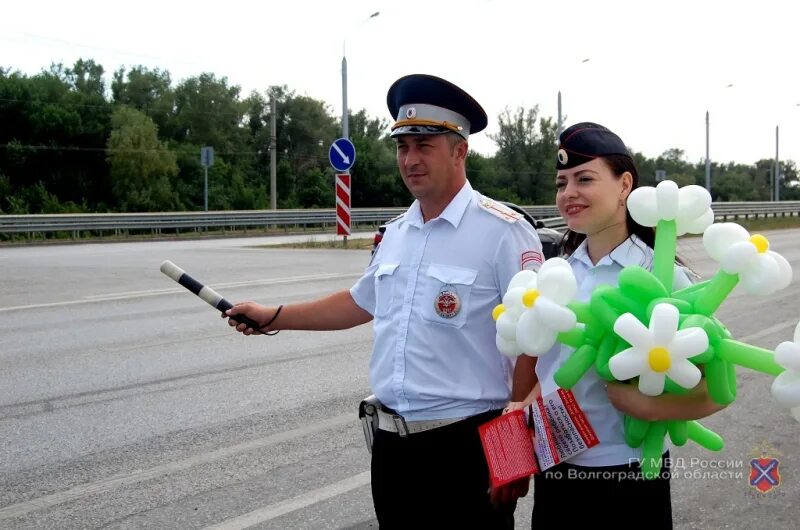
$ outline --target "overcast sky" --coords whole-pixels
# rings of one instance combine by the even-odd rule
[[[140,0],[136,2],[29,0],[5,3],[0,21],[0,65],[32,74],[53,62],[73,63],[79,57],[96,59],[110,73],[119,66],[140,64],[170,70],[174,82],[207,70],[240,85],[244,94],[282,83],[299,93],[326,101],[337,116],[341,113],[341,46],[346,38],[349,108],[389,119],[384,94],[395,78],[411,73],[429,73],[451,80],[475,96],[490,116],[489,134],[496,131],[497,116],[506,107],[539,105],[542,116],[557,116],[557,92],[561,91],[566,124],[594,120],[616,131],[630,147],[652,158],[671,148],[683,149],[689,162],[705,159],[705,111],[711,111],[711,160],[748,163],[775,156],[775,126],[780,125],[780,157],[800,163],[800,55],[799,8],[791,1],[591,1],[413,0],[390,2],[383,0],[196,1]],[[471,147],[488,155],[496,147],[485,132],[471,137]]]

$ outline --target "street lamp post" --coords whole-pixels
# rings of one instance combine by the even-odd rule
[[[343,40],[342,76],[342,137],[349,139],[349,116],[347,100],[347,71],[346,48],[346,43],[347,35]],[[362,21],[362,24],[375,17],[379,16],[380,12],[376,11]]]
[[[776,202],[780,200],[780,176],[779,153],[779,127],[780,126],[776,125],[775,132],[775,145],[776,149],[775,158],[774,185],[774,199]]]
[[[706,130],[706,146],[705,169],[705,187],[709,194],[711,193],[711,174],[710,151],[709,145],[710,137],[710,117],[709,112],[707,109],[705,118]],[[733,83],[730,83],[725,86],[725,88],[729,88],[733,87]]]
[[[706,125],[706,145],[705,168],[705,187],[709,194],[711,193],[711,181],[710,168],[709,145],[709,111],[706,111],[706,115],[705,119]]]

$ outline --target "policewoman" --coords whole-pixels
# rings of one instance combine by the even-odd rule
[[[377,518],[382,528],[436,527],[513,528],[513,503],[491,502],[487,467],[477,427],[499,415],[509,398],[513,363],[497,351],[492,313],[513,276],[523,268],[537,270],[542,262],[542,246],[534,230],[519,214],[472,189],[466,177],[467,139],[487,126],[486,112],[469,94],[448,81],[429,75],[408,75],[396,81],[388,91],[387,104],[394,120],[390,135],[395,139],[399,173],[415,200],[404,214],[388,225],[384,237],[365,273],[352,288],[319,300],[273,308],[247,303],[235,306],[228,315],[244,314],[264,325],[260,332],[272,332],[282,329],[344,329],[373,320],[375,339],[370,365],[370,384],[381,404],[372,451],[372,493]],[[229,319],[228,322],[247,335],[255,331]]]
[[[644,481],[639,463],[642,457],[642,448],[631,448],[624,441],[623,414],[648,420],[697,419],[710,415],[721,408],[710,399],[704,381],[686,395],[644,396],[635,385],[607,383],[591,370],[571,389],[597,435],[599,444],[534,477],[534,502],[531,528],[546,528],[565,523],[574,527],[596,525],[598,520],[612,515],[616,528],[672,528],[672,516],[668,459],[659,478]],[[631,155],[620,137],[601,125],[585,122],[571,126],[560,134],[556,165],[556,205],[569,226],[561,245],[578,283],[577,300],[588,301],[597,285],[617,285],[618,276],[623,267],[635,265],[651,270],[653,262],[654,230],[635,223],[626,207],[627,196],[638,186],[638,173]],[[532,378],[515,377],[514,397],[529,395],[524,401],[509,404],[509,409],[521,408],[534,400],[537,395],[546,395],[558,390],[553,376],[573,352],[571,347],[558,345],[537,359],[523,355],[517,359],[516,371],[536,375]],[[691,283],[683,267],[675,265],[674,289],[685,287]],[[563,507],[565,503],[578,508],[565,514]],[[532,386],[538,381],[540,388]]]

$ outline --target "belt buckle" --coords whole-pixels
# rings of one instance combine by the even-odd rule
[[[391,417],[397,429],[399,436],[403,437],[407,437],[409,433],[408,427],[403,417],[394,413]]]

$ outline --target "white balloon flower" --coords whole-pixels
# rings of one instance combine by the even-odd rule
[[[502,304],[494,308],[493,316],[496,321],[496,343],[499,350],[507,356],[516,356],[522,353],[530,355],[539,355],[548,351],[556,342],[558,333],[571,330],[576,324],[576,316],[571,310],[565,307],[573,298],[577,290],[577,283],[571,268],[566,260],[557,257],[546,260],[538,273],[526,270],[518,273],[512,278]]]
[[[705,188],[695,185],[690,185],[679,188],[675,182],[666,180],[661,182],[655,187],[640,187],[632,191],[627,201],[628,210],[635,221],[644,226],[655,227],[660,220],[670,221],[675,220],[678,236],[688,233],[700,234],[714,222],[714,215],[711,209],[711,196]]]
[[[788,286],[792,279],[792,269],[788,261],[779,254],[770,250],[767,238],[759,234],[751,236],[747,230],[735,223],[718,223],[709,227],[703,235],[703,244],[708,254],[719,263],[722,270],[729,274],[738,274],[742,284],[750,294],[761,295],[769,295]]]
[[[655,306],[652,312],[649,329],[630,313],[624,314],[617,319],[614,325],[614,332],[629,343],[631,347],[616,354],[609,361],[609,368],[613,376],[620,381],[639,376],[638,388],[641,393],[651,396],[657,396],[663,392],[666,376],[684,388],[691,389],[698,384],[702,375],[699,369],[687,359],[707,351],[709,343],[707,335],[703,329],[695,327],[678,330],[679,318],[679,310],[668,303],[660,303]]]
[[[800,422],[800,322],[794,332],[794,342],[787,341],[780,344],[775,351],[775,362],[787,370],[777,376],[771,387],[772,396],[782,405],[789,408],[794,418]]]

